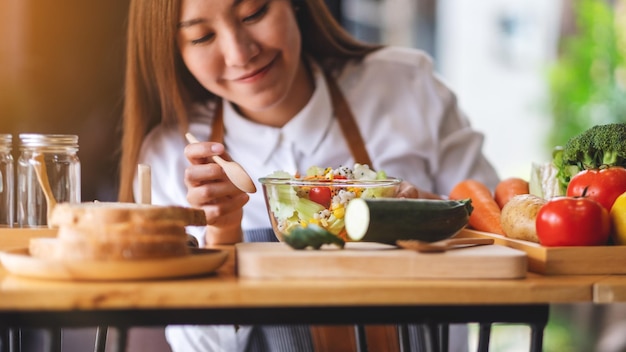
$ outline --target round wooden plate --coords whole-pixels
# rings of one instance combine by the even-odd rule
[[[212,273],[224,264],[228,256],[228,252],[216,249],[192,249],[192,253],[186,256],[148,260],[122,261],[70,261],[48,260],[32,257],[29,252],[28,248],[20,248],[11,250],[0,252],[0,261],[7,271],[15,275],[34,278],[62,280],[105,281],[139,280],[162,279],[194,276]]]

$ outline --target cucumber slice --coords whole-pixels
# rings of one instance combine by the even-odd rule
[[[369,208],[365,200],[360,198],[357,198],[350,201],[347,206],[344,219],[346,231],[351,239],[355,241],[360,241],[364,236],[366,234],[369,227],[370,219],[370,213]]]
[[[439,200],[384,198],[372,199],[358,198],[350,201],[347,206],[344,220],[348,237],[354,241],[365,241],[395,244],[396,240],[418,240],[432,242],[448,238],[453,236],[467,225],[472,210],[471,199],[458,201],[454,200]]]

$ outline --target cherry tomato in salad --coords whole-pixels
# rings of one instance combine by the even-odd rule
[[[585,187],[587,190],[585,196],[597,201],[609,212],[617,197],[626,191],[626,169],[621,167],[610,167],[608,168],[584,170],[573,176],[568,185],[566,195],[572,197],[582,196],[585,191]]]
[[[332,195],[330,187],[312,187],[309,192],[309,199],[314,202],[318,203],[326,208],[330,207]]]
[[[611,230],[611,221],[608,211],[597,201],[584,197],[557,197],[551,199],[540,208],[536,220],[536,231],[541,245],[548,246],[584,246],[607,245]]]

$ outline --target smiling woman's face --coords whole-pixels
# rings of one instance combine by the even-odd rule
[[[300,94],[301,79],[306,79],[301,58],[301,39],[293,8],[290,0],[182,0],[177,42],[182,57],[189,70],[204,87],[215,94],[236,104],[243,111],[252,114],[270,109],[283,108],[282,105],[290,103],[292,94]]]

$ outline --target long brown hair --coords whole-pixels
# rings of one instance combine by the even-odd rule
[[[125,89],[125,101],[123,115],[123,128],[118,201],[133,201],[132,185],[136,170],[140,148],[144,138],[152,128],[161,123],[178,126],[182,134],[188,127],[187,108],[191,102],[217,98],[201,86],[185,67],[176,45],[176,36],[181,0],[131,0],[130,4],[127,43]],[[322,0],[292,0],[302,38],[303,55],[314,58],[326,70],[340,69],[348,60],[359,60],[381,46],[363,43],[350,36],[335,20]]]

